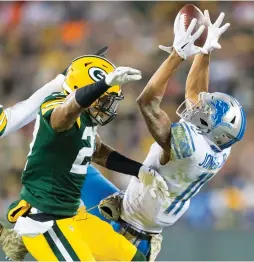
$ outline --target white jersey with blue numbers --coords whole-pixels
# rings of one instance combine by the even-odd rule
[[[188,122],[181,121],[178,123],[173,123],[171,127],[171,144],[170,161],[164,165],[160,165],[160,157],[162,150],[160,146],[156,143],[152,145],[146,159],[143,164],[157,170],[168,184],[170,196],[166,201],[159,198],[153,200],[147,189],[135,176],[129,184],[124,197],[122,208],[122,213],[121,217],[130,224],[139,229],[149,232],[160,232],[165,227],[174,224],[184,213],[188,208],[190,203],[190,199],[197,194],[203,185],[208,181],[222,168],[230,153],[230,147],[220,152],[203,135],[199,133],[197,128]]]

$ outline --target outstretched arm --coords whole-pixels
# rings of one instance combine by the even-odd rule
[[[105,83],[104,79],[100,81],[89,85],[88,85],[77,90],[69,95],[64,102],[55,108],[51,114],[50,121],[52,128],[58,132],[62,132],[68,130],[73,126],[80,114],[105,92],[111,87]]]
[[[200,92],[208,92],[209,78],[209,70],[210,54],[207,55],[203,54],[197,54],[194,59],[193,63],[189,72],[186,83],[185,98],[189,100],[195,105],[198,101],[198,96]]]
[[[167,113],[163,111],[160,107],[161,102],[165,92],[169,78],[173,75],[176,70],[183,60],[177,53],[175,50],[171,54],[162,64],[152,77],[146,86],[143,91],[137,99],[137,103],[140,110],[144,118],[148,128],[151,134],[157,142],[163,149],[167,150],[171,144],[169,142],[170,138],[170,126],[171,122]]]
[[[218,41],[220,36],[229,28],[230,24],[228,23],[220,27],[223,21],[225,14],[221,13],[213,25],[210,19],[209,12],[205,10],[204,14],[206,21],[208,25],[208,34],[206,42],[204,45],[204,49],[206,49],[209,54],[208,55],[202,54],[197,54],[193,62],[190,72],[189,72],[186,84],[185,98],[189,100],[195,104],[198,100],[198,96],[200,92],[208,92],[209,78],[209,70],[210,54],[213,49],[220,49],[221,47]]]
[[[117,152],[112,148],[101,141],[101,140],[98,134],[96,137],[96,150],[94,154],[93,153],[92,161],[99,165],[100,165],[114,171],[125,174],[138,177],[139,172],[140,168],[144,165],[136,161],[130,159],[124,156]]]
[[[171,128],[170,126],[171,122],[168,116],[160,107],[160,105],[166,89],[168,80],[176,70],[182,61],[190,56],[202,52],[206,52],[203,49],[194,45],[195,40],[201,35],[205,26],[201,26],[193,35],[192,33],[197,22],[197,18],[192,20],[187,30],[185,28],[185,19],[183,14],[182,16],[176,18],[175,25],[175,38],[174,40],[173,47],[158,46],[163,50],[172,54],[162,64],[152,77],[139,97],[138,96],[137,103],[151,134],[159,145],[167,152],[170,147],[170,132]]]
[[[35,120],[36,116],[39,111],[40,106],[44,99],[53,92],[60,92],[64,78],[63,74],[59,74],[55,79],[46,84],[27,99],[11,107],[4,110],[1,108],[2,113],[0,115],[0,136],[3,137],[8,135],[18,130],[29,123]]]
[[[127,67],[118,67],[112,72],[107,75],[106,78],[92,84],[83,87],[78,89],[67,97],[65,101],[55,108],[50,117],[50,121],[52,128],[58,132],[69,130],[73,126],[77,119],[83,111],[89,107],[108,90],[111,86],[118,85],[122,85],[131,81],[141,80],[141,71]]]
[[[157,193],[162,193],[166,198],[168,195],[168,188],[166,183],[160,175],[155,171],[149,168],[134,160],[130,159],[119,153],[112,148],[101,141],[99,135],[97,135],[96,140],[96,150],[92,157],[92,161],[110,170],[129,175],[137,177],[144,185],[150,187],[149,192],[154,199],[157,195]]]

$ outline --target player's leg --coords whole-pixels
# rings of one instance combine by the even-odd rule
[[[86,207],[87,211],[105,221],[109,222],[111,222],[101,215],[97,207],[93,208],[94,207],[98,205],[101,200],[119,191],[119,189],[115,186],[100,173],[96,168],[91,165],[89,165],[86,176],[86,179],[82,189],[82,193],[81,198]]]
[[[28,251],[33,257],[35,259],[39,261],[59,261],[60,257],[60,253],[59,255],[54,252],[43,235],[39,235],[39,236],[33,238],[29,237],[22,237],[24,244]],[[58,258],[59,256],[59,260]]]
[[[30,253],[36,260],[41,261],[94,261],[94,258],[87,244],[81,239],[77,229],[74,222],[73,223],[73,218],[68,218],[55,221],[54,226],[45,233],[40,235],[36,237],[23,237],[23,241],[26,247]]]
[[[75,218],[78,227],[82,238],[88,245],[93,255],[96,260],[119,261],[142,261],[146,260],[145,256],[132,244],[123,236],[115,232],[111,225],[101,220],[97,217],[93,215],[87,213],[83,210],[80,209],[78,214]]]

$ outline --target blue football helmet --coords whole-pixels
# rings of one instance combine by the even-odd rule
[[[202,134],[206,137],[222,150],[229,147],[235,143],[243,138],[246,128],[246,117],[245,113],[243,109],[237,100],[229,95],[223,93],[217,92],[211,93],[201,92],[199,95],[199,101],[194,105],[188,100],[184,101],[179,107],[176,112],[181,118],[193,124],[198,127]],[[181,111],[184,106],[186,107],[181,113]]]

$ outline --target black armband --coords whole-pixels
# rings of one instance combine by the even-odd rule
[[[103,79],[99,81],[81,88],[77,89],[75,94],[75,98],[78,104],[82,107],[88,107],[98,99],[101,95],[107,91],[107,90],[111,87],[106,84],[105,79]]]
[[[109,154],[109,155],[106,162],[106,168],[118,172],[131,175],[132,176],[138,176],[140,168],[142,167],[142,164],[133,160],[130,159],[122,155],[115,151],[114,151]]]

